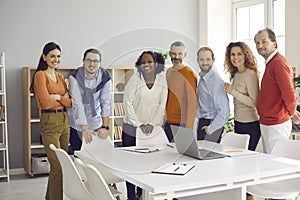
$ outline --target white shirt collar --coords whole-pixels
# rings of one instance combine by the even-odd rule
[[[271,60],[278,51],[276,48],[265,61],[266,64]]]

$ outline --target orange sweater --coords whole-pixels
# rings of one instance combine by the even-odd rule
[[[68,92],[67,88],[63,75],[57,72],[56,71],[57,83],[56,83],[51,79],[48,77],[45,71],[39,71],[35,74],[34,81],[34,88],[35,94],[39,109],[62,109],[65,107],[71,107],[72,105],[71,100],[70,98],[62,97],[60,101],[51,100],[49,95],[52,94],[58,94],[62,96],[67,92]]]
[[[181,124],[186,124],[186,127],[193,128],[194,124],[196,109],[196,95],[197,79],[194,73],[189,67],[185,66],[185,67],[179,70],[175,70],[174,67],[169,68],[167,71],[168,95],[166,107],[166,121],[170,123]]]

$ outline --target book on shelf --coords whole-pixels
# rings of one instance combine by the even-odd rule
[[[117,140],[121,140],[122,138],[122,126],[114,126],[114,139]]]
[[[123,116],[124,114],[124,110],[123,103],[121,102],[115,102],[114,105],[114,112],[115,116]]]
[[[0,105],[0,120],[5,120],[4,117],[5,117],[4,113],[4,109],[5,109],[4,105]]]

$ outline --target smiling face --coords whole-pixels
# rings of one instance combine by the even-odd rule
[[[259,54],[265,58],[266,59],[271,55],[276,48],[276,41],[272,42],[269,37],[269,35],[267,31],[261,31],[263,32],[259,33],[255,36],[255,40],[256,48]]]
[[[230,60],[233,66],[234,66],[238,68],[238,71],[240,71],[244,70],[245,66],[244,67],[245,61],[245,55],[241,48],[237,46],[233,47],[232,46],[230,53]]]
[[[99,55],[95,53],[90,52],[88,53],[87,53],[84,60],[83,59],[83,64],[85,71],[86,75],[91,78],[95,76],[97,71],[99,70],[100,66],[100,57]]]
[[[212,65],[213,65],[214,59],[211,52],[207,50],[200,50],[198,54],[198,56],[197,60],[200,70],[201,68],[201,73],[205,74],[211,69]]]
[[[154,74],[155,68],[156,67],[156,63],[155,63],[153,58],[151,54],[147,53],[146,53],[142,56],[141,61],[141,69],[142,73],[146,75],[147,74]]]
[[[59,65],[61,61],[61,54],[60,50],[56,49],[55,49],[51,51],[48,51],[50,52],[46,55],[43,54],[43,58],[46,62],[48,66],[48,67],[53,68],[57,68]]]
[[[186,54],[185,47],[181,46],[178,46],[172,45],[170,49],[169,53],[171,60],[172,64],[175,66],[181,66],[184,58],[185,58]]]

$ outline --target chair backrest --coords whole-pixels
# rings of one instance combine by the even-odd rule
[[[278,156],[285,157],[293,159],[300,160],[300,140],[294,140],[282,138],[283,139],[279,139],[275,144],[270,154]]]
[[[113,148],[114,146],[114,145],[109,136],[104,139],[105,138],[100,138],[100,137],[96,135],[92,135],[92,142],[87,144],[85,141],[86,140],[83,140],[81,148],[81,150],[88,150],[90,151],[98,149],[102,149]]]
[[[93,165],[81,163],[78,163],[78,165],[82,168],[85,173],[87,177],[90,191],[92,196],[94,200],[98,199],[113,200],[114,198],[108,186],[108,185],[101,174],[99,172]]]
[[[251,137],[247,134],[241,134],[229,132],[230,133],[226,133],[222,138],[220,143],[222,144],[222,145],[235,147],[243,149],[248,149],[250,138]]]
[[[82,151],[86,151],[90,153],[95,153],[96,150],[98,150],[110,148],[114,148],[113,143],[109,137],[108,137],[105,139],[98,137],[100,136],[94,135],[92,137],[92,142],[87,144],[83,139],[81,150]],[[109,184],[123,182],[124,180],[112,174],[103,168],[99,166],[97,166],[97,168],[104,178],[107,183]]]
[[[63,150],[59,148],[56,148],[53,144],[49,144],[50,148],[55,152],[59,161],[61,165],[63,177],[63,191],[66,196],[73,200],[93,200],[92,196],[91,195],[85,186],[73,162],[68,154]]]
[[[136,146],[146,146],[157,145],[168,144],[169,142],[167,137],[162,127],[158,126],[154,126],[152,133],[148,135],[145,135],[140,128],[137,128],[136,131]]]

